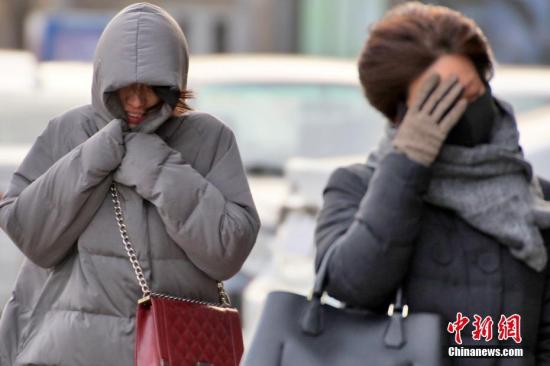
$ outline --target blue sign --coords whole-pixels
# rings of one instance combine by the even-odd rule
[[[88,61],[92,60],[95,48],[98,40],[103,30],[113,15],[110,13],[100,13],[77,11],[45,14],[43,36],[38,58],[45,61],[56,60],[67,60]]]

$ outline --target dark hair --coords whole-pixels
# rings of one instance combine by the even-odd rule
[[[493,73],[492,53],[486,38],[474,21],[458,12],[442,6],[427,5],[416,2],[410,2],[398,6],[389,11],[384,17],[372,26],[370,35],[365,44],[358,61],[359,77],[366,96],[370,103],[392,121],[396,121],[399,105],[405,101],[409,84],[419,76],[440,56],[446,54],[461,54],[472,61],[482,80],[489,81]]]
[[[186,90],[182,92],[181,91],[179,99],[174,109],[174,113],[172,113],[176,116],[180,116],[185,113],[192,110],[192,109],[187,103],[188,100],[194,98],[194,96],[193,92],[189,90]]]

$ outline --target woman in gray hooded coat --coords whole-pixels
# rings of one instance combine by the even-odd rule
[[[112,19],[100,39],[95,54],[91,105],[76,108],[50,121],[15,174],[0,204],[0,225],[26,257],[12,296],[4,310],[0,323],[0,365],[133,365],[135,307],[141,292],[121,242],[109,190],[111,183],[117,181],[129,233],[152,291],[212,302],[218,302],[217,281],[228,279],[238,271],[252,248],[260,225],[233,133],[222,123],[208,114],[195,112],[174,115],[175,102],[186,89],[188,54],[185,38],[177,23],[162,8],[144,3],[130,5]],[[144,113],[140,100],[151,107]]]

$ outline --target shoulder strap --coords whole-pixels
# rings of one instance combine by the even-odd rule
[[[324,293],[327,282],[328,265],[331,257],[335,251],[338,246],[339,245],[333,244],[327,250],[324,255],[316,275],[315,280],[314,286],[312,294],[312,298],[320,299]]]
[[[338,244],[332,244],[327,250],[322,260],[317,273],[311,297],[313,301],[314,300],[320,300],[324,293],[327,284],[328,272],[328,267],[330,259],[338,247]],[[397,289],[394,301],[390,306],[388,312],[401,311],[408,312],[408,306],[406,305],[406,301],[404,291],[402,285]]]
[[[112,183],[110,190],[114,206],[115,216],[119,229],[124,247],[128,256],[130,262],[134,270],[137,280],[142,292],[142,298],[140,301],[147,298],[152,294],[143,273],[141,266],[138,260],[136,252],[133,245],[130,240],[124,218],[120,202],[118,189],[116,183]],[[225,290],[222,282],[218,281],[218,291],[220,304],[223,306],[230,306],[230,300]]]

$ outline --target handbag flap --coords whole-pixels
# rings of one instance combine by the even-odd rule
[[[219,366],[238,366],[243,352],[243,346],[239,314],[236,309],[212,305],[194,301],[153,295],[151,299],[151,307],[157,330],[159,348],[162,360],[167,360],[170,366],[195,366],[201,363]]]

